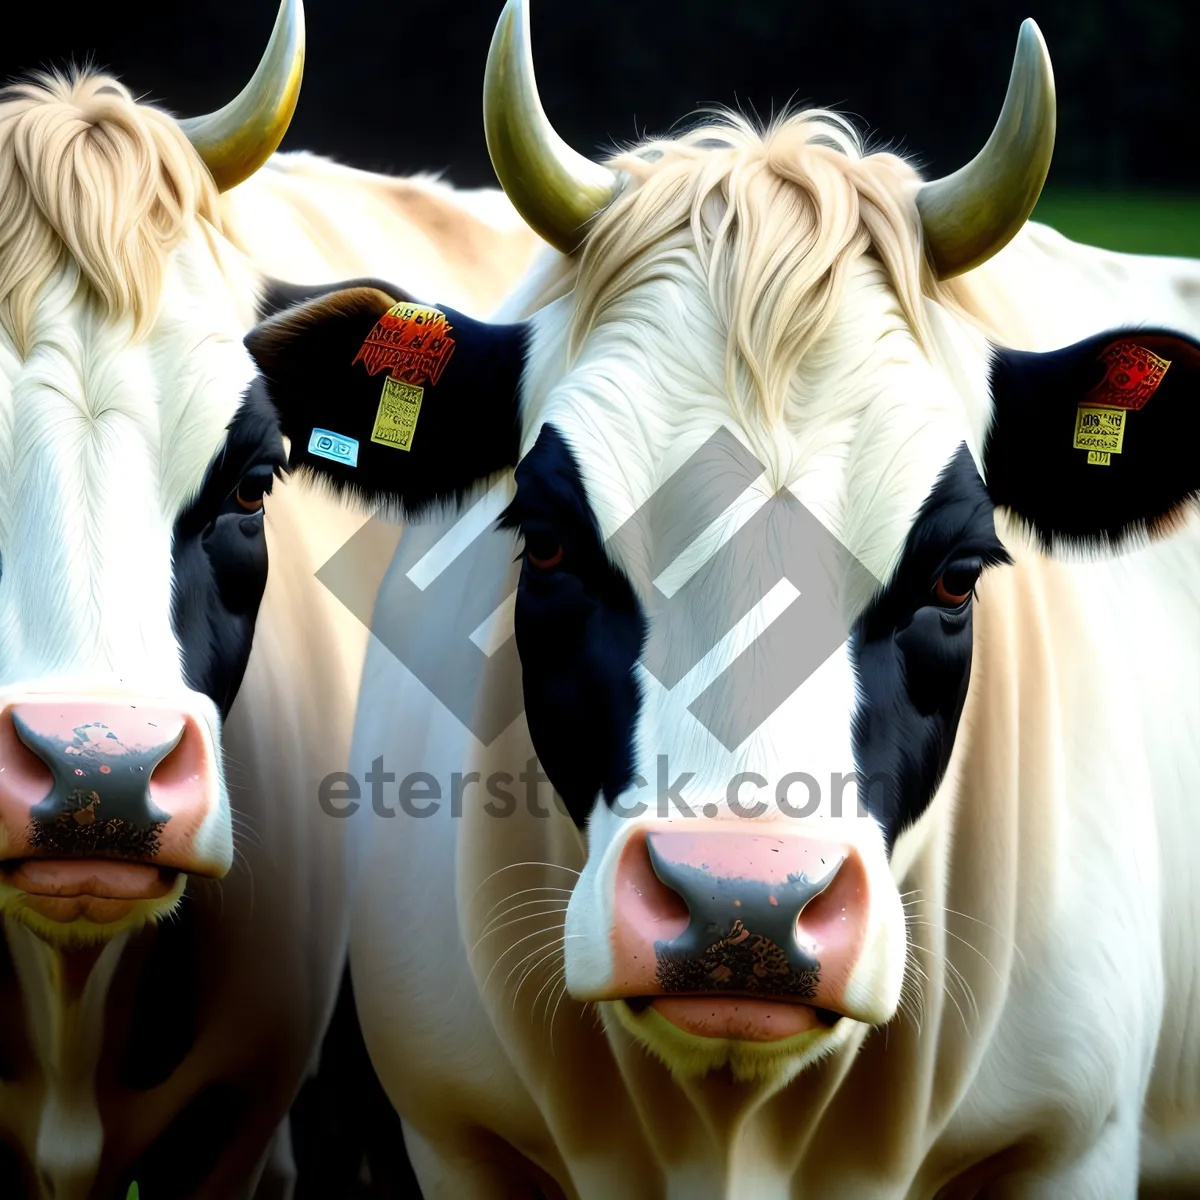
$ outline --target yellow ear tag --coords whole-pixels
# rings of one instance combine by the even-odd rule
[[[370,440],[374,443],[391,446],[405,451],[410,450],[424,394],[424,387],[401,382],[389,376],[385,381]]]
[[[371,442],[407,451],[411,448],[425,391],[424,384],[436,386],[455,350],[455,339],[448,335],[452,327],[440,310],[405,302],[392,306],[379,320],[360,348],[351,366],[361,362],[370,375],[387,372],[371,435]]]
[[[1108,407],[1086,407],[1080,406],[1077,410],[1073,448],[1093,452],[1102,452],[1110,455],[1121,453],[1125,428],[1126,410]]]
[[[1088,394],[1077,410],[1073,448],[1087,451],[1088,465],[1111,465],[1112,455],[1122,453],[1127,414],[1142,409],[1161,383],[1172,362],[1133,342],[1118,342],[1110,345],[1098,360],[1105,365],[1105,376]]]

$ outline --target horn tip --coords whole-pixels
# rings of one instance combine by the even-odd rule
[[[1047,43],[1036,21],[1031,16],[1023,21],[1019,30],[1016,57],[1017,61],[1045,78],[1049,87],[1053,88],[1053,71]]]
[[[571,254],[583,240],[585,224],[612,201],[619,187],[615,173],[572,151],[554,131],[541,104],[534,72],[527,0],[506,0],[493,34],[484,73],[483,106],[484,136],[494,171],[509,200],[533,230],[563,253]]]
[[[242,92],[223,108],[205,116],[180,119],[178,123],[207,166],[219,191],[226,192],[249,177],[275,152],[284,137],[297,106],[305,61],[306,37],[303,0],[280,0],[270,40],[253,76]]]

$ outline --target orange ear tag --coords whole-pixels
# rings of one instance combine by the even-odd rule
[[[370,376],[388,371],[371,435],[371,442],[407,451],[411,448],[424,395],[424,384],[436,386],[455,350],[455,340],[448,335],[452,328],[440,310],[406,302],[395,305],[382,315],[358,351],[351,365],[362,363]]]

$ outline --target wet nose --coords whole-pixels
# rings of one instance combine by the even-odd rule
[[[791,999],[841,1012],[847,983],[864,945],[867,922],[867,886],[865,866],[852,845],[790,832],[773,835],[737,831],[695,832],[663,830],[633,838],[624,848],[617,868],[613,936],[615,995],[632,996],[724,992]]]
[[[0,830],[6,837],[5,859],[103,857],[135,860],[194,873],[220,874],[219,864],[207,863],[197,853],[197,835],[218,802],[219,784],[213,754],[196,718],[180,709],[113,702],[37,699],[11,704],[0,717]]]

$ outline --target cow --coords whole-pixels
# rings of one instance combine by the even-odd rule
[[[214,114],[182,120],[136,99],[117,78],[90,70],[35,77],[0,94],[0,919],[0,1196],[64,1200],[123,1198],[134,1181],[144,1197],[237,1197],[292,1194],[286,1115],[317,1055],[343,977],[347,914],[339,829],[316,804],[322,778],[346,765],[367,632],[316,579],[316,572],[361,523],[337,504],[286,484],[285,444],[242,338],[265,315],[319,285],[376,271],[413,272],[475,312],[489,312],[541,243],[497,190],[460,194],[436,179],[375,176],[308,154],[275,154],[296,105],[305,49],[301,0],[283,0],[264,58],[244,92]]]
[[[981,153],[954,174],[927,181],[902,157],[865,148],[846,119],[822,110],[792,111],[762,127],[731,113],[591,162],[556,136],[537,98],[526,0],[507,0],[492,42],[484,83],[484,128],[500,184],[550,248],[492,320],[479,322],[399,279],[317,298],[267,319],[247,338],[302,475],[384,522],[409,518],[378,597],[348,776],[330,800],[354,849],[350,964],[364,1036],[427,1197],[670,1198],[1132,1197],[1200,1187],[1199,894],[1190,865],[1200,827],[1200,477],[1187,423],[1200,387],[1200,265],[1078,246],[1029,219],[1049,169],[1055,129],[1054,73],[1039,29],[1023,23],[1002,114]],[[306,452],[313,428],[327,428],[358,446],[353,465]]]

